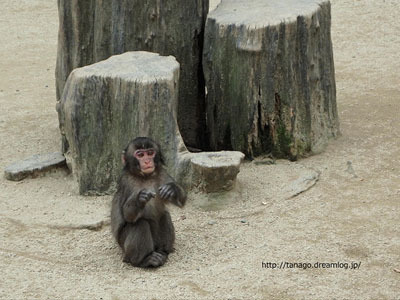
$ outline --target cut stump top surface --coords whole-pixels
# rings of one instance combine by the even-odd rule
[[[267,0],[222,0],[222,1],[217,8],[209,13],[208,18],[216,20],[219,24],[230,25],[232,24],[258,28],[271,25],[276,25],[285,22],[290,22],[295,21],[298,16],[303,16],[310,15],[316,11],[325,0]]]
[[[153,53],[144,51],[134,51],[112,56],[105,60],[94,64],[79,68],[74,70],[74,76],[87,77],[97,76],[105,78],[121,78],[129,81],[146,82],[153,82],[159,80],[172,80],[173,78],[174,71],[179,70],[179,64],[173,56],[162,56],[157,53]]]
[[[209,152],[197,153],[191,161],[193,164],[204,168],[213,169],[230,167],[230,166],[234,167],[238,167],[244,158],[244,154],[238,151],[222,151],[218,152]]]

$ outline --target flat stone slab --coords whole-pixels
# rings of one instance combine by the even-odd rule
[[[289,182],[284,191],[286,193],[291,196],[286,197],[289,199],[293,198],[304,192],[308,190],[312,187],[318,182],[320,175],[318,172],[310,169],[304,174],[300,174],[299,178],[293,181]]]
[[[219,152],[210,152],[196,153],[194,157],[191,160],[194,176],[193,181],[194,179],[193,185],[208,193],[213,192],[230,191],[234,186],[237,175],[240,171],[240,165],[245,156],[243,153],[236,151],[221,151]]]
[[[320,172],[296,162],[292,162],[285,160],[278,160],[271,164],[264,164],[265,158],[256,158],[255,160],[241,164],[241,170],[237,177],[235,185],[232,191],[216,193],[199,193],[195,191],[191,196],[195,207],[204,211],[221,211],[218,215],[220,218],[233,207],[238,207],[238,203],[246,202],[255,204],[253,198],[257,199],[259,205],[254,205],[246,215],[242,215],[244,220],[249,216],[268,209],[272,206],[279,210],[285,211],[288,201],[296,201],[296,196],[306,192],[311,189],[318,183],[320,176]],[[273,219],[280,218],[275,209],[275,214]]]
[[[34,155],[24,160],[16,162],[12,164],[6,168],[4,173],[6,179],[13,181],[19,181],[29,176],[35,177],[52,169],[65,165],[66,163],[65,157],[59,152],[52,152],[54,153],[38,154]]]

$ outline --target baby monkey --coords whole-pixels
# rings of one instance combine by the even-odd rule
[[[129,143],[123,153],[122,158],[124,165],[116,193],[113,198],[111,213],[111,227],[113,235],[124,253],[123,261],[138,267],[158,267],[163,265],[172,251],[175,238],[175,232],[171,217],[165,205],[171,203],[179,207],[183,207],[186,201],[186,193],[163,168],[164,161],[159,145],[151,139],[146,137],[138,137]]]

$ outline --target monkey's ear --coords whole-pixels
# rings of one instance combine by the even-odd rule
[[[163,153],[161,149],[161,147],[158,143],[154,142],[152,142],[156,144],[157,148],[157,154],[159,163],[162,163],[160,164],[165,165],[165,159]]]
[[[125,151],[126,150],[122,151],[121,158],[122,163],[125,167],[126,163],[125,154]]]

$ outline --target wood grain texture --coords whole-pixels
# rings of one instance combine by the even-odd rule
[[[208,92],[207,97],[207,125],[213,150],[235,150],[244,152],[248,157],[254,157],[262,153],[271,152],[277,156],[295,159],[310,152],[319,152],[325,147],[329,139],[335,137],[339,134],[333,54],[330,31],[331,27],[330,3],[326,1],[296,0],[251,1],[237,0],[223,0],[219,6],[208,15],[205,32],[203,64]]]
[[[181,75],[179,88],[178,121],[182,134],[187,145],[195,147],[202,147],[205,142],[205,124],[204,81],[201,63],[201,55],[205,20],[209,5],[208,0],[197,0],[193,1],[179,0],[162,1],[158,0],[143,1],[135,0],[87,0],[83,1],[75,0],[58,0],[59,18],[59,28],[56,73],[56,79],[57,99],[60,99],[68,76],[73,69],[98,62],[116,54],[120,54],[129,51],[148,51],[176,57],[181,67],[180,71]]]
[[[138,136],[148,136],[159,142],[165,155],[167,167],[171,168],[176,163],[178,150],[185,150],[179,131],[176,119],[179,79],[179,64],[172,56],[164,57],[154,53],[139,51],[113,56],[106,60],[95,64],[75,69],[68,78],[58,109],[61,133],[64,137],[67,146],[65,154],[67,162],[78,180],[80,194],[98,194],[109,193],[113,191],[122,167],[121,158],[121,151],[125,148],[129,141]]]

